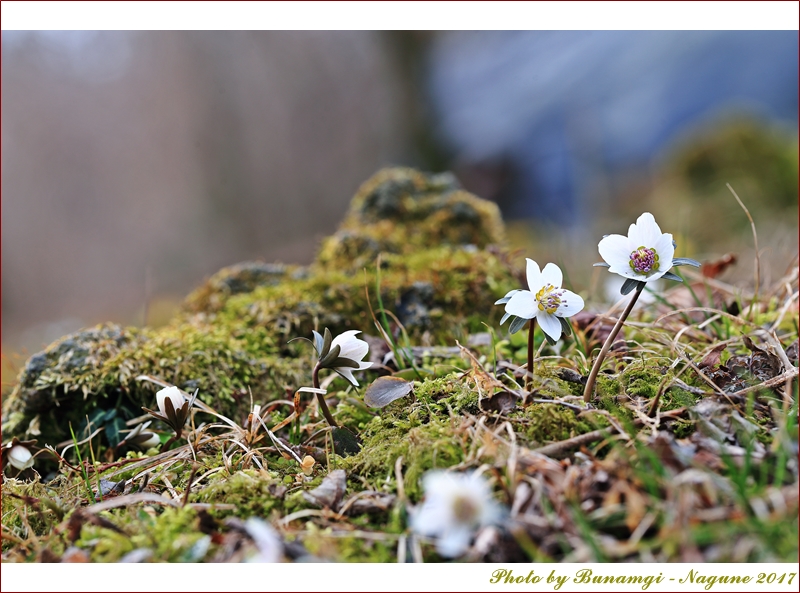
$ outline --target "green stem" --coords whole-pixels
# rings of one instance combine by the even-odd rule
[[[592,368],[585,387],[584,396],[584,402],[588,403],[592,400],[595,383],[601,366],[610,348],[628,316],[639,297],[645,284],[640,284],[634,293],[630,301],[620,317],[603,345],[601,350]]]
[[[527,353],[527,368],[525,385],[526,391],[531,391],[532,383],[532,378],[534,374],[534,339],[535,317],[530,319],[529,326]]]
[[[323,415],[331,427],[338,428],[338,425],[334,419],[324,399],[324,395],[318,393],[317,396],[318,402]],[[318,375],[320,369],[318,363],[314,368],[312,374],[312,380],[314,388],[319,389],[320,385]]]

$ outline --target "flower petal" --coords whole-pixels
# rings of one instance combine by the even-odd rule
[[[168,397],[174,410],[179,409],[183,404],[185,400],[179,388],[175,386],[171,386],[159,390],[156,394],[158,408],[162,415],[167,416],[165,402]]]
[[[529,258],[526,258],[527,261],[526,274],[528,285],[531,292],[536,293],[543,285],[540,269],[537,263]]]
[[[335,337],[331,344],[331,348],[337,345],[340,347],[339,357],[348,358],[357,361],[361,361],[368,352],[369,346],[366,342],[355,337],[357,334],[362,333],[358,330],[349,330]]]
[[[629,266],[631,252],[636,248],[631,248],[631,243],[628,238],[617,234],[613,234],[605,237],[598,243],[598,250],[602,258],[610,265],[610,269],[622,269]]]
[[[671,234],[667,233],[661,235],[656,241],[653,246],[659,257],[659,266],[658,270],[659,276],[668,271],[673,265],[672,261],[674,256],[674,251],[673,238]]]
[[[536,316],[538,309],[534,294],[529,291],[521,290],[515,294],[505,306],[506,312],[524,319],[530,319]]]
[[[472,531],[464,527],[459,527],[448,530],[437,542],[437,550],[442,556],[450,558],[459,556],[466,551],[472,538]]]
[[[353,369],[346,367],[338,367],[333,370],[336,372],[354,386],[358,388],[359,384],[353,375]]]
[[[645,212],[638,218],[636,223],[632,225],[629,230],[629,238],[634,245],[633,250],[640,246],[653,247],[655,243],[662,234],[659,226],[651,213]]]
[[[580,295],[564,289],[560,297],[561,302],[555,314],[558,317],[570,317],[581,311],[584,307],[584,301]]]
[[[554,340],[560,339],[562,332],[561,324],[554,315],[552,315],[542,312],[537,316],[537,320],[543,331]]]
[[[543,285],[551,285],[556,288],[560,288],[563,281],[563,274],[559,267],[553,263],[548,263],[544,268],[542,272],[542,281]]]

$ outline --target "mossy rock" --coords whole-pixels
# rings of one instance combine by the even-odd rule
[[[310,335],[313,328],[329,327],[334,333],[354,329],[375,333],[370,307],[377,312],[379,300],[395,316],[413,342],[449,345],[470,332],[481,331],[485,322],[497,322],[502,311],[492,303],[516,285],[512,272],[490,246],[503,240],[503,226],[496,205],[459,190],[452,175],[428,175],[409,169],[384,169],[361,186],[338,233],[324,242],[317,260],[309,268],[250,262],[223,269],[189,295],[180,313],[165,327],[136,329],[104,324],[62,338],[28,360],[12,393],[3,401],[3,438],[33,434],[45,445],[69,439],[69,422],[78,430],[95,411],[116,409],[118,413],[106,419],[109,445],[116,445],[115,436],[126,420],[141,414],[141,406],[153,407],[156,385],[135,379],[140,375],[151,375],[191,392],[199,388],[199,398],[239,422],[248,414],[251,391],[257,403],[286,397],[286,392],[311,383],[312,349],[301,344],[287,344],[291,338]],[[343,237],[360,237],[364,244],[342,241]],[[377,253],[385,253],[377,270]],[[392,321],[394,332],[402,329]]]
[[[480,249],[503,242],[505,233],[499,210],[495,204],[461,190],[455,177],[449,173],[429,175],[408,168],[393,168],[380,171],[361,186],[352,201],[349,212],[337,233],[324,241],[316,262],[320,266],[331,266],[343,270],[359,270],[366,265],[373,264],[379,253],[407,254],[428,249],[435,245],[468,246]]]

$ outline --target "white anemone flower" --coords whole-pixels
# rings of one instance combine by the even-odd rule
[[[338,346],[340,348],[337,359],[331,364],[336,364],[338,359],[348,359],[357,365],[356,367],[346,366],[331,366],[332,369],[355,386],[358,388],[359,384],[353,375],[353,371],[359,371],[368,369],[374,364],[371,362],[363,362],[363,358],[367,355],[369,347],[367,342],[355,337],[357,334],[362,333],[358,330],[349,330],[333,338],[331,345],[331,350]]]
[[[21,445],[16,445],[11,448],[8,453],[8,460],[11,465],[20,471],[27,469],[33,466],[34,462],[33,456],[29,449]]]
[[[488,482],[475,472],[468,474],[452,473],[439,470],[428,472],[423,478],[423,487],[425,491],[425,500],[412,519],[411,528],[420,535],[435,537],[437,541],[437,551],[444,557],[457,557],[466,551],[477,529],[497,522],[503,514],[500,506],[492,497]]]
[[[667,273],[673,265],[673,258],[675,249],[672,234],[662,233],[652,214],[646,211],[637,219],[636,223],[630,225],[627,237],[616,234],[608,235],[601,240],[598,247],[601,256],[609,266],[609,271],[635,281],[648,282],[659,279]]]
[[[179,410],[183,405],[185,400],[179,388],[175,386],[172,386],[159,390],[156,394],[158,408],[161,414],[166,417],[168,416],[165,401],[169,399],[174,410]]]
[[[558,266],[552,263],[548,263],[541,272],[537,263],[527,257],[527,279],[530,290],[517,290],[505,304],[505,310],[508,315],[513,315],[523,319],[536,319],[544,332],[554,341],[558,340],[561,336],[562,330],[562,324],[558,319],[570,317],[581,311],[584,306],[584,301],[580,296],[568,290],[561,288],[563,280],[562,272]]]

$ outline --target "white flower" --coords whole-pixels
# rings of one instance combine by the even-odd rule
[[[16,445],[9,450],[8,457],[9,463],[18,470],[22,471],[33,466],[34,460],[32,455],[29,449],[21,445]]]
[[[492,497],[489,485],[478,473],[460,474],[441,471],[432,471],[423,476],[423,487],[425,491],[425,499],[421,507],[412,518],[411,527],[419,535],[437,537],[437,550],[443,557],[459,557],[468,547],[477,528],[497,522],[502,514],[501,508]]]
[[[570,317],[581,311],[584,306],[584,301],[580,296],[568,290],[561,288],[563,277],[560,268],[552,263],[548,263],[541,272],[538,265],[534,260],[527,258],[527,279],[530,290],[516,290],[505,305],[506,313],[524,319],[531,319],[536,318],[543,331],[553,340],[558,340],[562,332],[562,325],[558,318]]]
[[[673,265],[674,248],[673,237],[668,233],[662,233],[652,214],[645,212],[638,218],[636,223],[630,225],[627,237],[615,234],[604,237],[598,245],[599,253],[609,266],[609,271],[627,278],[642,282],[649,282],[660,278],[666,274]]]
[[[333,338],[331,345],[331,350],[338,346],[340,349],[337,357],[331,364],[335,364],[342,359],[347,359],[353,362],[357,366],[329,366],[336,372],[356,387],[359,385],[353,375],[354,370],[359,371],[368,369],[374,364],[370,362],[362,362],[368,351],[369,347],[366,341],[354,337],[361,332],[357,330],[349,330]]]
[[[258,551],[256,555],[248,559],[249,562],[276,563],[281,561],[283,553],[283,546],[280,537],[273,527],[258,517],[250,517],[244,523],[244,529],[252,539]]]
[[[175,386],[169,386],[171,387],[164,388],[158,391],[156,395],[158,408],[161,414],[166,417],[169,417],[166,407],[165,402],[168,398],[172,404],[173,410],[179,410],[183,405],[185,400],[179,388]]]

